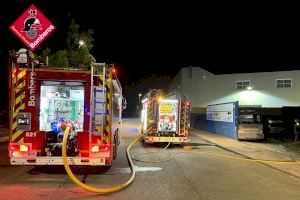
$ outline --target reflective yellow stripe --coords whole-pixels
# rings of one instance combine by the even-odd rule
[[[19,141],[18,143],[21,144],[25,143],[24,142],[24,138],[22,137]]]
[[[20,136],[23,132],[24,131],[19,130],[15,132],[12,136],[12,141],[15,141],[16,138]]]
[[[19,72],[17,78],[17,80],[19,80],[25,76],[26,74],[26,70],[23,70]]]
[[[26,85],[26,81],[25,80],[19,84],[16,89],[23,89]]]
[[[12,130],[14,130],[17,126],[17,122],[14,122],[12,125]]]
[[[16,102],[15,103],[16,105],[25,98],[25,90],[23,93],[16,98]]]
[[[13,115],[13,119],[15,119],[15,117],[16,117],[18,112],[20,111],[18,110],[22,110],[25,109],[25,103],[24,103],[14,111]]]

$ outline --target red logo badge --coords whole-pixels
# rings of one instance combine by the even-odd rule
[[[16,36],[20,38],[27,47],[32,51],[34,51],[42,42],[44,40],[55,30],[55,26],[33,5],[31,5],[10,27],[10,29]]]

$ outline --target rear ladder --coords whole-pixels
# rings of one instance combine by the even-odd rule
[[[89,143],[91,146],[92,138],[92,133],[96,133],[96,134],[101,136],[101,140],[103,138],[105,122],[106,99],[105,74],[106,72],[105,63],[95,63],[91,65],[91,89],[90,93],[91,97],[90,96],[91,101],[90,108],[90,115],[89,136]]]

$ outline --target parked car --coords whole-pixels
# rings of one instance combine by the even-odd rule
[[[268,122],[268,137],[273,137],[283,139],[284,135],[286,134],[286,130],[285,121],[277,119],[269,119]]]

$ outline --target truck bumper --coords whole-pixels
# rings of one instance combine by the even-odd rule
[[[144,139],[145,143],[163,142],[167,142],[180,143],[187,143],[188,141],[187,137],[168,137],[152,136],[145,136]]]
[[[13,158],[15,157],[10,158],[10,161],[11,165],[63,165],[63,161],[62,157],[54,157],[50,156],[52,157],[43,157],[23,158]],[[104,166],[106,162],[106,158],[103,157],[103,158],[80,157],[68,157],[68,161],[69,165],[78,165],[97,166]]]

